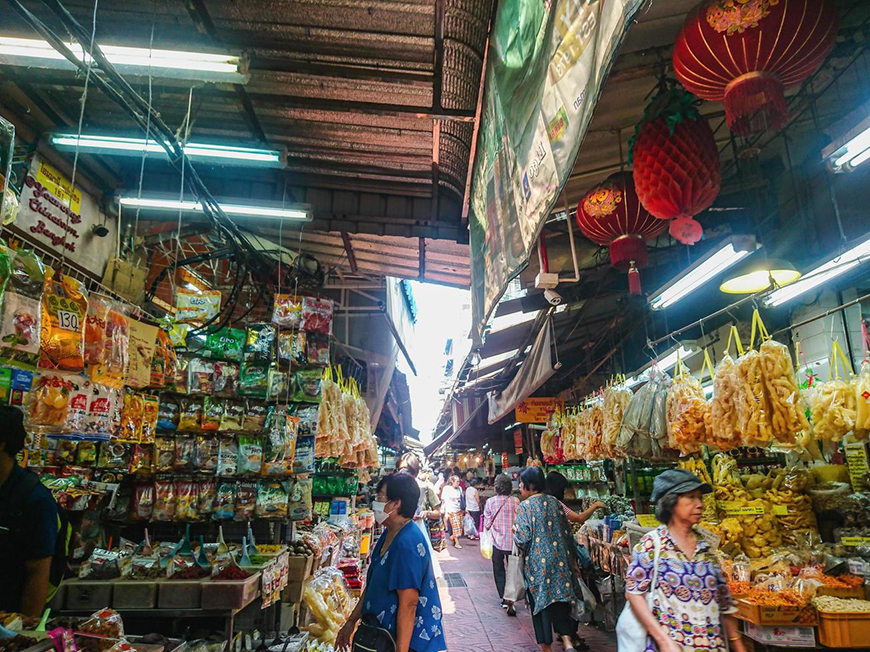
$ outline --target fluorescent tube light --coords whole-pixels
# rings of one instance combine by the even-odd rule
[[[106,45],[99,44],[100,48],[109,62],[113,64],[121,74],[144,75],[152,74],[157,77],[202,81],[240,83],[246,83],[249,77],[241,72],[242,58],[233,55]],[[0,63],[8,65],[69,70],[76,70],[75,66],[46,41],[39,39],[29,39],[0,36]],[[91,58],[78,43],[66,43],[68,47],[80,61],[86,62]]]
[[[140,156],[145,152],[161,155],[168,158],[165,150],[160,143],[152,139],[116,136],[93,135],[83,134],[79,138],[77,134],[63,133],[49,135],[49,142],[59,150],[74,150],[78,147],[80,151],[112,155]],[[270,167],[284,167],[282,151],[216,144],[196,143],[188,143],[182,147],[185,154],[192,159],[210,160],[216,163],[227,165]]]
[[[854,124],[845,134],[823,149],[822,156],[827,162],[829,169],[836,173],[850,172],[870,158],[870,103],[866,103],[842,120],[841,123]]]
[[[731,236],[720,245],[717,249],[710,251],[653,294],[649,302],[651,309],[656,310],[662,310],[674,304],[740,261],[758,248],[753,236]]]
[[[310,221],[313,217],[310,206],[306,204],[290,204],[282,206],[225,204],[221,202],[220,207],[228,215],[235,215],[249,217],[261,217],[265,218]],[[118,201],[123,207],[160,211],[203,212],[202,205],[197,202],[186,200],[130,197],[121,197]]]
[[[765,298],[764,304],[769,307],[776,307],[837,277],[870,260],[870,237],[867,237],[864,241],[841,254],[817,266],[804,274],[800,280],[784,288],[778,289]]]

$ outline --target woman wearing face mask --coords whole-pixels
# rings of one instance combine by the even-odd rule
[[[430,551],[422,531],[412,523],[417,509],[420,491],[415,479],[409,474],[399,473],[383,477],[378,486],[377,499],[372,505],[376,521],[385,527],[385,531],[376,544],[372,553],[365,589],[349,619],[338,633],[335,647],[342,650],[349,645],[357,623],[361,620],[389,631],[395,642],[397,652],[440,652],[447,649],[442,627],[441,605],[433,569]]]

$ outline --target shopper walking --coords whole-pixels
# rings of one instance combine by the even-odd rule
[[[416,512],[414,516],[414,522],[425,535],[433,565],[435,577],[439,578],[443,576],[440,564],[434,554],[434,546],[432,541],[430,528],[432,524],[440,524],[441,518],[440,508],[441,502],[430,483],[421,479],[419,458],[413,453],[406,453],[400,460],[398,466],[399,472],[404,472],[414,477],[420,490],[420,495]]]
[[[637,619],[648,631],[646,651],[677,652],[683,650],[726,651],[726,637],[732,652],[745,652],[737,621],[733,615],[737,610],[718,562],[706,542],[696,536],[693,528],[701,519],[703,508],[702,495],[712,491],[712,487],[687,470],[673,468],[657,476],[654,482],[651,500],[656,503],[656,516],[663,525],[645,535],[634,549],[626,578],[626,597]]]
[[[502,474],[495,478],[495,489],[496,495],[486,501],[483,514],[483,529],[491,531],[493,542],[492,561],[494,578],[499,597],[509,616],[516,616],[513,601],[504,601],[504,593],[506,578],[506,567],[508,558],[511,553],[513,538],[513,529],[519,504],[519,500],[512,495],[512,482],[509,476]]]
[[[378,500],[373,503],[374,519],[386,528],[372,552],[365,589],[350,617],[337,635],[336,648],[342,651],[351,643],[357,623],[363,621],[361,627],[376,627],[386,629],[395,640],[397,652],[440,652],[447,649],[443,632],[441,603],[431,561],[431,555],[422,532],[412,521],[418,506],[420,489],[411,474],[398,473],[383,477],[378,486]]]
[[[462,536],[462,509],[463,495],[460,486],[460,479],[458,475],[451,475],[441,494],[442,504],[446,522],[449,529],[449,534],[455,548],[460,549],[463,547],[459,544],[459,537]]]
[[[536,641],[544,652],[551,652],[554,630],[561,639],[567,652],[576,652],[571,637],[576,634],[578,622],[571,616],[573,603],[583,599],[576,576],[578,567],[575,542],[560,501],[544,493],[546,480],[540,467],[529,466],[520,473],[520,490],[522,501],[518,509],[515,530],[515,544],[525,555],[524,572],[529,608],[532,613]]]
[[[471,518],[478,533],[481,529],[480,516],[481,518],[480,496],[477,487],[479,480],[473,477],[465,493],[466,503],[466,511]],[[468,539],[479,539],[477,534],[469,534]]]

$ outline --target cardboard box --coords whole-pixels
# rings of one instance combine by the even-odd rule
[[[736,617],[757,625],[809,626],[818,625],[818,616],[815,608],[810,605],[805,607],[783,606],[764,606],[751,603],[744,599],[737,600],[738,612]]]
[[[72,610],[93,611],[104,608],[112,603],[113,582],[108,581],[71,579],[65,582],[66,586],[66,608]]]
[[[300,603],[302,599],[302,595],[304,590],[304,586],[305,582],[301,581],[288,581],[287,585],[283,591],[282,596],[282,602],[287,603]]]
[[[762,626],[749,622],[745,622],[745,634],[754,641],[766,645],[786,646],[804,648],[816,648],[815,637],[815,628],[810,626]]]
[[[313,566],[313,555],[303,556],[298,556],[290,555],[288,558],[288,580],[300,582],[305,580],[310,576]]]

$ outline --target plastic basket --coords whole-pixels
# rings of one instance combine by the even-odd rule
[[[819,611],[819,627],[818,631],[820,644],[827,647],[848,648],[859,647],[866,648],[870,637],[870,613],[837,613]]]

